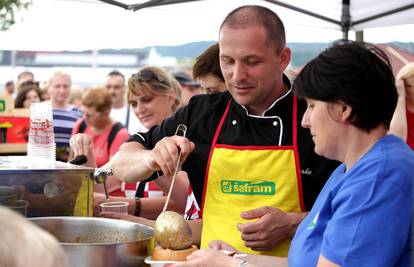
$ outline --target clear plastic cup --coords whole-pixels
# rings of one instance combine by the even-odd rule
[[[50,102],[41,102],[39,103],[32,103],[30,109],[30,127],[27,153],[30,159],[31,158],[30,162],[38,162],[47,163],[51,164],[55,162],[56,148],[55,140],[54,136],[53,119],[53,114],[52,107]]]
[[[20,214],[26,217],[27,215],[27,209],[29,205],[29,202],[25,200],[21,200],[10,200],[2,204],[3,205]]]
[[[101,212],[107,212],[124,214],[128,214],[128,207],[129,203],[127,202],[105,202],[100,204],[101,210]]]

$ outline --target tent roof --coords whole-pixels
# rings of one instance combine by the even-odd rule
[[[386,44],[378,44],[377,46],[381,48],[387,55],[390,60],[393,70],[395,76],[403,66],[410,62],[414,62],[414,54],[413,54],[394,46]]]
[[[405,24],[414,23],[414,2],[411,0],[395,0],[391,1],[377,0],[314,0],[310,1],[302,0],[262,0],[264,1],[314,17],[336,25],[341,30],[345,27],[349,30],[359,31],[365,29],[375,27]],[[123,2],[116,0],[97,0],[99,1],[126,9],[135,11],[143,9],[158,6],[194,2],[203,0],[148,0],[143,2],[132,4],[128,4],[129,0],[124,0],[127,2]]]
[[[21,13],[23,21],[16,23],[8,32],[0,32],[0,50],[25,50],[48,51],[101,49],[106,48],[136,48],[157,45],[176,45],[194,41],[217,40],[219,26],[226,14],[236,7],[247,4],[258,4],[268,7],[277,12],[285,24],[288,42],[296,41],[307,42],[327,42],[341,37],[341,25],[306,15],[300,15],[296,12],[275,4],[275,2],[296,6],[314,13],[318,13],[335,21],[340,21],[342,0],[209,0],[199,0],[193,1],[183,0],[166,0],[169,2],[187,2],[178,4],[149,7],[133,11],[105,3],[100,0],[32,0],[33,4],[27,11]],[[352,0],[350,8],[352,21],[358,21],[366,17],[404,6],[413,6],[413,0]],[[409,24],[406,32],[414,32],[414,7],[395,14],[367,22],[351,25],[350,30],[356,30],[387,25]],[[118,1],[106,0],[127,5],[146,3],[141,0],[122,0]],[[394,41],[413,40],[405,36],[403,40],[396,36]],[[160,3],[165,0],[150,0],[151,3]],[[392,36],[396,31],[392,30],[389,35]]]

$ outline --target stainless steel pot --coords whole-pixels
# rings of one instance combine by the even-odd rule
[[[149,254],[151,244],[152,228],[144,225],[125,221],[103,218],[81,217],[40,217],[36,218],[30,218],[30,220],[56,237],[62,246],[68,258],[70,266],[77,267],[131,267],[146,266],[144,260]]]

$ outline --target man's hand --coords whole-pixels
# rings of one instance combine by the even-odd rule
[[[288,213],[284,212],[279,209],[267,206],[240,213],[242,218],[248,220],[259,219],[256,221],[242,224],[238,224],[237,228],[241,233],[242,240],[245,241],[245,246],[257,251],[269,250],[275,247],[285,240],[293,237],[294,234],[298,225],[305,215],[304,213]]]
[[[154,171],[162,170],[163,173],[168,176],[173,176],[177,163],[180,150],[181,152],[180,166],[194,149],[195,145],[185,137],[178,136],[174,135],[175,136],[165,137],[156,144],[154,148],[150,151],[149,155],[146,161],[148,168]]]

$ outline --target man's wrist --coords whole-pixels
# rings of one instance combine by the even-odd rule
[[[289,234],[289,238],[293,238],[297,229],[297,228],[301,222],[306,216],[309,213],[307,212],[289,212],[288,215],[290,218],[290,223],[291,229]]]
[[[151,154],[152,151],[150,150],[145,150],[146,155],[145,156],[145,166],[147,167],[148,171],[154,172],[159,170],[159,167],[153,158]]]

